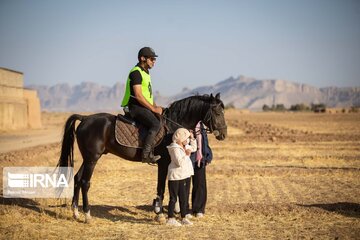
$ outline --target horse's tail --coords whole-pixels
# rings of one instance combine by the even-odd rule
[[[75,139],[75,123],[77,119],[81,121],[86,117],[78,114],[72,114],[67,120],[64,127],[64,133],[62,142],[61,153],[60,158],[57,165],[59,167],[70,167],[68,166],[74,167],[73,148],[74,143]]]

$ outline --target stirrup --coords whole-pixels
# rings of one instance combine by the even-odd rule
[[[151,162],[146,163],[150,165],[152,166],[156,166],[158,162],[161,157],[160,155],[157,155],[153,157]]]
[[[149,155],[147,158],[142,158],[142,163],[147,163],[151,165],[152,164],[156,165],[158,160],[161,158],[161,157],[157,155],[158,156],[153,156],[152,159]]]

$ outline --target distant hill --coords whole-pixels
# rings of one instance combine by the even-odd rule
[[[221,98],[225,104],[231,104],[238,108],[246,108],[256,110],[261,109],[263,105],[284,104],[287,108],[294,104],[301,103],[309,104],[314,103],[324,103],[330,107],[341,107],[360,106],[360,87],[344,88],[333,87],[319,88],[305,84],[296,83],[284,80],[260,80],[242,76],[235,78],[231,77],[214,85],[203,86],[192,89],[184,88],[182,92],[173,96],[164,96],[157,92],[154,93],[155,100],[159,105],[166,106],[171,102],[195,94],[200,94],[221,93]],[[120,106],[124,91],[125,85],[117,82],[113,87],[106,86],[102,86],[96,83],[85,82],[78,85],[72,86],[68,84],[59,84],[52,86],[31,85],[26,87],[37,90],[41,103],[42,109],[49,111],[116,111],[120,110]]]
[[[78,85],[72,86],[68,84],[58,84],[53,86],[35,85],[30,85],[26,88],[36,89],[40,98],[42,110],[51,111],[119,111],[121,108],[121,102],[124,94],[125,84],[117,83],[111,87],[107,86],[103,86],[99,84],[91,82],[84,82]],[[167,97],[162,97],[158,92],[154,92],[154,96],[160,103],[165,104],[169,101]]]
[[[124,84],[116,83],[113,87],[102,86],[96,83],[84,82],[78,85],[72,86],[68,84],[59,84],[52,86],[40,86],[32,85],[27,87],[37,89],[41,103],[42,110],[55,111],[111,111],[119,108],[120,103],[124,90]]]
[[[221,92],[221,98],[225,104],[231,104],[238,108],[245,108],[257,110],[261,109],[264,104],[266,104],[270,106],[274,104],[284,104],[287,108],[294,104],[301,103],[309,104],[314,103],[324,103],[330,107],[341,107],[360,106],[360,87],[346,88],[329,87],[325,88],[318,88],[305,84],[296,83],[284,80],[260,80],[243,76],[239,76],[238,78],[231,77],[214,85],[207,86],[203,86],[193,89],[188,89],[172,97],[171,99],[180,99],[186,96],[197,94],[214,93]]]

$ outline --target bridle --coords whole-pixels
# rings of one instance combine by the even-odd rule
[[[214,131],[214,135],[216,135],[218,134],[218,130],[226,129],[227,127],[226,123],[224,126],[216,127],[218,128],[214,129],[213,116],[213,107],[218,107],[222,104],[220,103],[216,104],[210,104],[209,110],[207,112],[204,118],[204,123],[207,123],[208,127],[204,129],[209,133],[213,133]],[[216,132],[217,130],[217,134]]]
[[[221,103],[217,103],[219,104],[210,104],[210,106],[202,122],[205,123],[210,126],[205,126],[205,129],[207,133],[214,133],[215,137],[218,133],[218,130],[226,129],[227,127],[227,125],[221,126],[214,129],[213,116],[213,107],[217,107],[220,106]],[[185,127],[178,123],[166,117],[166,113],[168,110],[168,108],[165,108],[162,116],[165,120],[170,122],[180,127],[185,128]]]

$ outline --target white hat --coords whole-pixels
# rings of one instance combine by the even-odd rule
[[[180,129],[177,129],[174,133],[172,137],[172,141],[174,142],[178,141],[183,142],[188,138],[190,137],[190,133],[187,129],[183,128],[178,128]]]

